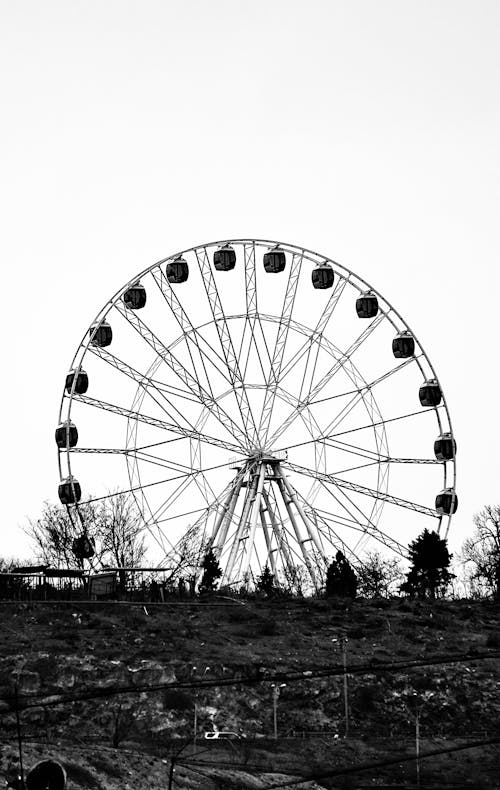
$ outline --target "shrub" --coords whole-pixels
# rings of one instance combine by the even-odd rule
[[[48,656],[44,657],[41,657],[31,665],[31,671],[37,672],[42,682],[56,678],[59,673],[59,662],[52,656]]]
[[[195,706],[192,699],[188,694],[180,690],[172,689],[170,690],[166,690],[163,699],[163,704],[166,709],[179,711],[191,709]]]
[[[76,763],[64,763],[64,767],[71,782],[76,784],[82,787],[89,788],[89,790],[100,790],[101,786],[92,772],[88,769]]]
[[[375,684],[369,684],[358,689],[355,699],[355,705],[359,711],[363,713],[374,710],[375,702],[378,700],[380,692],[379,687]]]
[[[271,619],[267,619],[259,622],[256,626],[256,635],[265,636],[272,636],[277,634],[278,632],[276,621]]]
[[[426,674],[421,674],[423,675],[418,675],[413,678],[412,683],[413,687],[416,691],[421,692],[428,690],[434,689],[435,685],[434,678]]]
[[[246,607],[238,606],[229,611],[228,616],[228,621],[231,623],[246,623],[251,621],[255,619],[253,612]]]

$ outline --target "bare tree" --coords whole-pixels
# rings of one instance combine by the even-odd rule
[[[34,545],[36,560],[51,567],[56,568],[78,566],[83,568],[83,560],[75,555],[73,548],[73,543],[76,538],[80,537],[83,531],[83,526],[79,519],[71,519],[66,508],[60,505],[50,503],[44,502],[41,516],[36,521],[30,520],[24,530],[31,539]],[[85,529],[88,537],[96,541],[98,547],[100,532],[100,503],[91,502],[81,506],[80,511]],[[100,560],[100,552],[97,548],[96,559]]]
[[[104,499],[89,502],[78,507],[81,518],[71,519],[65,507],[45,502],[43,508],[41,517],[35,521],[29,521],[25,531],[34,543],[36,556],[38,560],[52,567],[71,567],[75,565],[82,568],[85,561],[74,552],[74,541],[84,533],[95,543],[94,561],[98,564],[116,567],[134,567],[142,561],[146,550],[142,530],[142,522],[135,503],[128,493],[112,493]],[[123,573],[119,579],[123,587],[125,579]]]
[[[102,560],[121,569],[119,573],[120,591],[125,591],[127,582],[125,568],[137,567],[141,564],[146,552],[145,541],[142,532],[142,520],[134,500],[128,493],[117,493],[102,502],[99,512],[99,529],[102,553]]]
[[[393,557],[384,557],[378,552],[371,552],[364,557],[362,562],[356,566],[356,571],[358,578],[358,595],[369,598],[389,597],[397,592],[400,584],[404,581],[404,574],[400,564],[399,560]]]
[[[466,539],[461,549],[461,558],[465,566],[467,579],[479,594],[500,598],[500,505],[487,505],[483,510],[476,514],[473,519],[475,530],[472,536]]]

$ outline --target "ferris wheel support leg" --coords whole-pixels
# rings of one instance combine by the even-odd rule
[[[272,548],[271,541],[268,526],[266,522],[265,515],[265,509],[263,508],[261,502],[260,511],[260,519],[263,532],[265,540],[267,551],[268,560],[270,564],[271,573],[274,575],[276,574],[276,565],[274,553],[276,551]]]
[[[231,576],[233,571],[241,541],[245,539],[244,532],[247,526],[249,513],[255,494],[258,478],[256,474],[251,484],[248,484],[243,510],[237,530],[233,540],[228,561],[222,580],[222,584],[226,583],[230,583]]]
[[[219,513],[214,525],[213,531],[209,541],[209,545],[213,547],[216,538],[222,523],[230,505],[231,501],[234,496],[234,487],[231,487]]]
[[[300,503],[295,491],[283,474],[282,478],[287,491],[295,506],[306,528],[307,533],[312,540],[316,548],[322,557],[324,554],[324,550],[321,544],[315,529],[307,517]]]
[[[243,481],[243,475],[242,473],[230,493],[231,499],[228,507],[223,515],[220,527],[220,533],[214,546],[214,549],[220,554],[226,541],[228,532],[234,516],[234,513]],[[214,532],[213,541],[217,536],[217,532],[215,529]]]
[[[242,573],[245,580],[248,576],[250,561],[254,546],[258,518],[262,496],[263,487],[265,475],[265,465],[263,462],[260,466],[255,496],[253,503],[252,513],[250,523],[250,529],[246,547],[246,556],[243,565]]]
[[[272,530],[275,536],[279,553],[281,556],[283,564],[286,567],[291,579],[294,572],[294,565],[292,557],[284,539],[277,519],[272,506],[269,494],[264,489],[263,496],[264,500],[271,524]]]
[[[287,490],[284,483],[284,479],[280,472],[276,471],[276,475],[279,489],[281,494],[291,523],[294,530],[297,542],[299,545],[307,568],[312,581],[315,588],[317,588],[317,583],[311,558],[304,544],[307,540],[311,540],[310,535],[307,539],[302,538],[298,523],[291,507],[292,500],[287,494]]]

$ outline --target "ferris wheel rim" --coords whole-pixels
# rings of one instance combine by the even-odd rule
[[[168,262],[198,249],[209,249],[230,244],[252,244],[262,246],[279,247],[285,251],[300,253],[307,260],[311,263],[317,263],[319,259],[336,267],[338,275],[360,291],[367,290],[374,293],[379,299],[389,307],[385,316],[398,332],[400,327],[392,320],[390,313],[394,314],[405,328],[411,333],[419,347],[436,381],[440,383],[437,373],[424,347],[411,327],[398,310],[373,285],[356,273],[333,259],[305,247],[275,240],[240,238],[233,238],[213,241],[185,248],[162,259],[145,268],[137,275],[126,282],[103,306],[89,326],[92,326],[105,318],[107,314],[126,290],[155,269]],[[82,348],[85,353],[90,343],[89,331],[87,328],[76,351],[71,363],[71,369],[78,369],[77,360]],[[454,435],[452,423],[443,388],[441,388],[443,404],[447,417],[447,421],[451,434]],[[63,392],[59,414],[59,421],[61,421],[62,407],[65,396]]]
[[[189,253],[194,253],[198,250],[205,250],[229,244],[250,245],[262,247],[273,247],[278,246],[285,252],[301,254],[304,260],[314,264],[323,261],[331,264],[340,277],[360,292],[368,290],[380,298],[384,316],[398,332],[402,330],[393,317],[398,319],[404,329],[410,331],[415,340],[426,363],[434,378],[439,382],[435,369],[417,337],[403,317],[379,291],[364,279],[341,264],[326,256],[296,245],[264,239],[226,239],[193,246],[168,256],[144,269],[140,274],[130,280],[116,292],[114,296],[105,303],[90,326],[92,327],[99,322],[104,320],[128,288],[167,262]],[[84,357],[91,348],[91,336],[87,330],[72,360],[71,369],[80,372]],[[444,392],[441,387],[442,403],[439,408],[433,407],[441,431],[441,409],[445,412],[447,425],[452,438],[454,434],[450,416]],[[59,423],[62,423],[64,404],[68,403],[67,417],[69,421],[74,397],[75,381],[69,396],[64,390],[59,411]],[[452,465],[452,477],[453,489],[456,489],[456,461],[454,457]],[[69,474],[71,476],[71,454],[68,449],[66,456]],[[66,450],[58,453],[59,461],[60,478],[63,479],[61,457]],[[262,319],[278,320],[277,315],[271,318],[261,313]],[[424,377],[425,373],[417,358],[415,360]],[[228,321],[235,316],[224,316]]]

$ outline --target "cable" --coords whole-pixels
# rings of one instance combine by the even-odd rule
[[[381,761],[365,763],[360,764],[350,767],[323,772],[314,772],[299,780],[293,780],[282,783],[264,786],[261,790],[278,790],[278,788],[288,788],[293,785],[299,785],[311,781],[359,773],[367,770],[386,767],[400,763],[416,761],[415,755],[408,756],[407,754]],[[500,744],[500,737],[490,739],[463,745],[441,749],[437,749],[425,752],[421,752],[419,756],[420,760],[431,757],[486,746]]]
[[[258,667],[254,676],[242,676],[234,678],[195,679],[166,683],[119,686],[112,686],[100,688],[96,687],[73,694],[45,694],[41,692],[25,697],[20,696],[18,702],[20,710],[33,707],[58,705],[83,700],[96,699],[123,694],[131,694],[150,693],[170,689],[197,689],[241,685],[255,685],[265,682],[290,682],[325,677],[343,676],[345,672],[343,665],[297,670],[293,672],[267,673]],[[442,664],[466,663],[474,661],[487,660],[500,657],[500,650],[473,655],[467,654],[438,656],[414,662],[403,662],[387,664],[352,665],[347,667],[347,675],[356,675],[398,672]],[[14,695],[5,695],[0,701],[0,712],[7,713],[14,709],[15,702]]]

